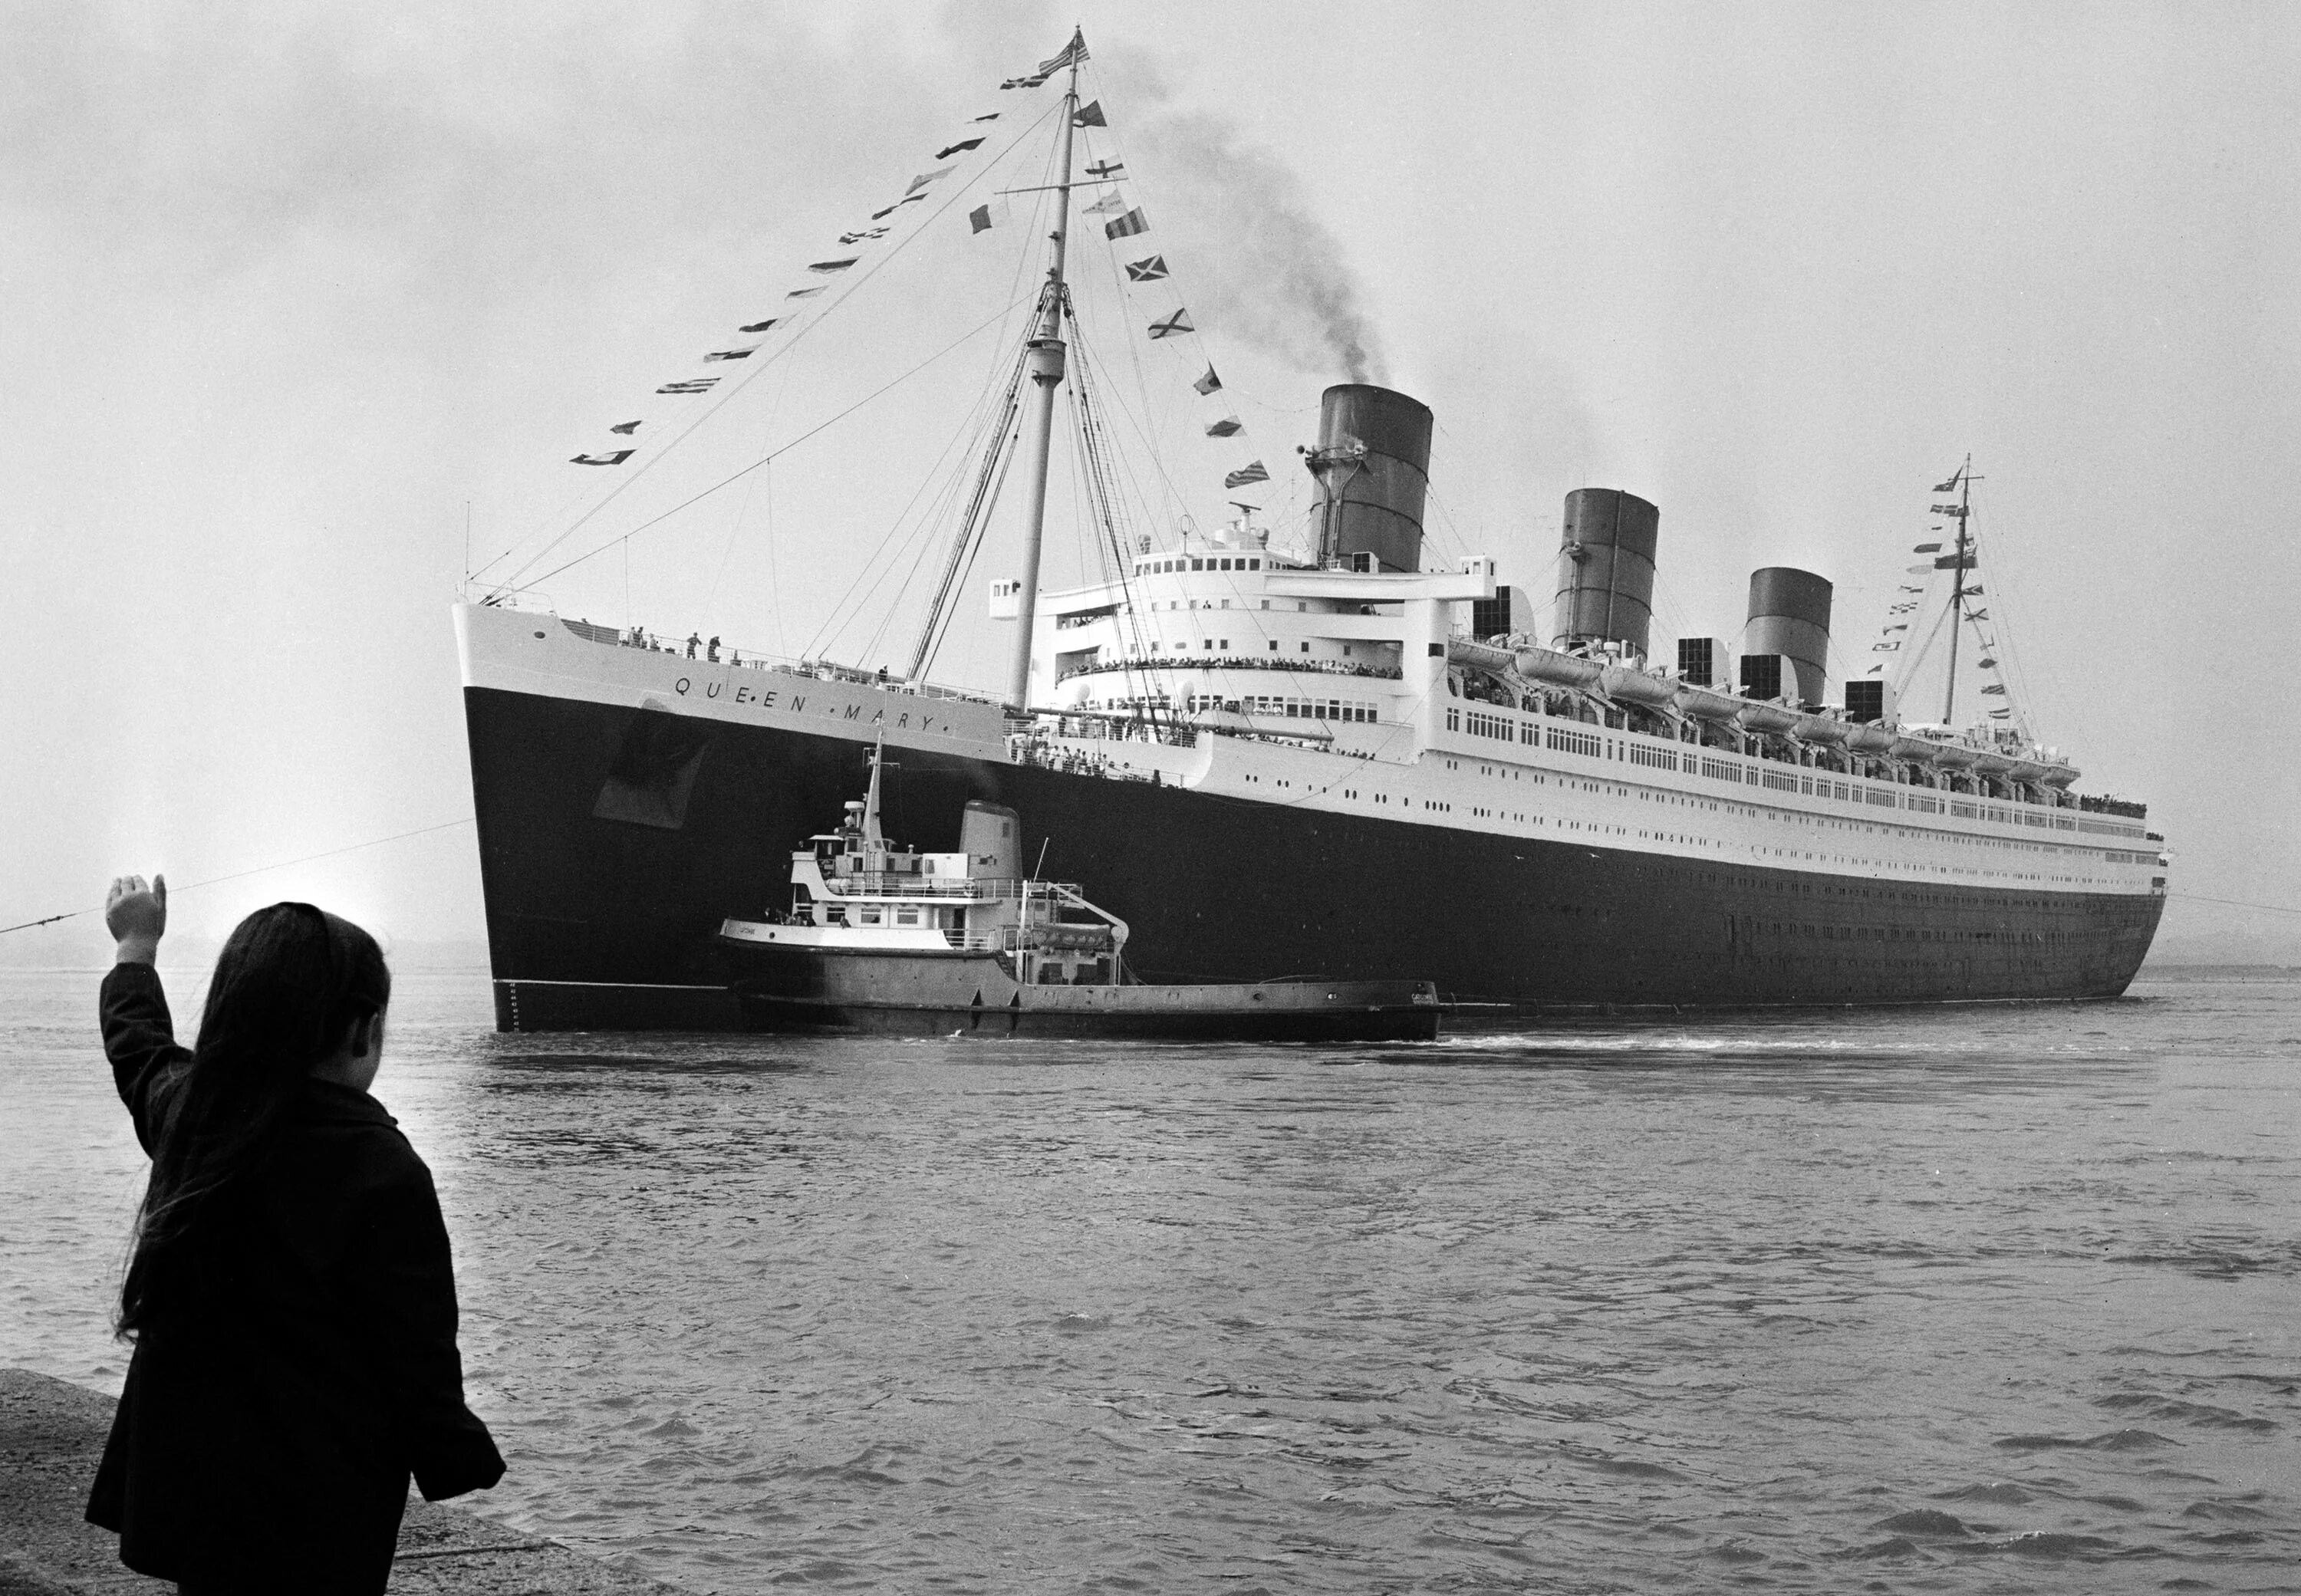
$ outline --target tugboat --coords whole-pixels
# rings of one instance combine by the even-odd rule
[[[872,749],[866,798],[849,801],[838,830],[816,834],[791,856],[790,911],[756,920],[725,919],[717,938],[747,1023],[754,1029],[1071,1038],[1317,1041],[1433,1040],[1439,1034],[1442,1010],[1432,982],[1281,979],[1235,984],[1144,984],[1126,979],[1126,922],[1087,900],[1077,885],[1026,875],[1019,866],[1020,818],[1013,808],[976,799],[965,803],[958,853],[919,852],[887,840],[880,816],[884,746]]]

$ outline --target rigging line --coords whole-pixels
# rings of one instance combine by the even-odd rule
[[[1037,119],[1021,128],[995,157],[982,163],[967,181],[949,191],[949,197],[876,259],[863,274],[846,285],[845,291],[825,305],[757,368],[745,371],[738,380],[632,473],[616,483],[604,497],[498,585],[496,593],[508,591],[530,568],[637,482],[685,439],[768,371],[774,368],[916,241],[1021,145],[1055,111],[1052,105]],[[517,543],[488,563],[489,566],[508,556],[518,547]]]
[[[1158,479],[1167,489],[1171,503],[1180,506],[1184,514],[1190,514],[1189,502],[1167,470],[1163,455],[1152,439],[1145,435],[1143,424],[1126,405],[1122,394],[1115,402],[1118,414],[1125,418],[1133,429]],[[1117,385],[1110,380],[1108,366],[1093,350],[1088,350],[1088,356],[1101,371],[1106,383],[1114,389]],[[1180,544],[1178,539],[1171,546],[1179,550]]]
[[[914,653],[909,673],[916,681],[925,669],[929,639],[935,634],[942,611],[951,603],[953,580],[967,543],[981,534],[982,523],[994,502],[985,498],[996,481],[1004,481],[1000,460],[1016,430],[1019,404],[1019,391],[1027,363],[1027,350],[1018,349],[997,407],[998,426],[978,425],[968,455],[981,454],[975,486],[936,588],[930,596],[927,612]]]
[[[950,629],[958,613],[958,606],[954,606],[945,611],[941,628],[925,652],[920,670],[921,679],[929,673],[950,635]],[[971,540],[966,549],[965,561],[958,573],[956,586],[962,589],[970,577],[985,539],[978,538]],[[1004,452],[1000,469],[1000,483],[992,489],[994,496],[1003,489],[1004,480],[1012,464],[1016,451],[1009,447]]]
[[[170,889],[172,896],[303,864],[313,862],[474,823],[474,816],[464,817],[317,853],[255,867]],[[103,912],[98,908],[84,908],[0,928],[0,935],[57,923]]]
[[[2267,905],[2224,898],[2185,892],[2173,891],[2167,894],[2171,898],[2278,913],[2301,915],[2301,907]]]
[[[901,596],[912,588],[934,547],[933,530],[945,520],[964,489],[965,474],[955,471],[946,478],[930,509],[920,516],[911,531],[887,563],[894,597],[879,614],[878,623],[862,646],[862,652],[866,655],[877,650],[896,618]],[[986,430],[983,400],[988,397],[988,388],[975,405],[977,418],[972,429],[979,439]],[[908,553],[911,554],[910,568],[899,577],[891,577],[892,567]],[[841,625],[838,636],[864,618],[860,606]],[[1018,355],[1018,373],[1023,358]]]
[[[1117,586],[1123,597],[1131,598],[1131,558],[1127,547],[1131,530],[1121,526],[1125,506],[1116,490],[1107,426],[1103,420],[1101,394],[1093,377],[1094,360],[1080,361],[1075,409],[1080,429],[1092,497],[1101,525],[1103,548],[1099,551],[1104,564],[1106,584]],[[1084,348],[1088,339],[1075,313],[1072,318],[1075,338]]]
[[[945,514],[958,488],[955,481],[946,480],[940,486],[925,511],[916,520],[907,517],[891,524],[812,642],[810,651],[827,658],[845,647],[843,640],[853,628],[865,623],[871,614],[869,600],[891,587],[898,597],[910,581],[929,542],[933,527]],[[863,653],[875,647],[892,613],[892,606],[881,609],[877,624],[859,646]],[[896,568],[908,555],[912,556],[912,572],[898,577]]]
[[[1106,259],[1120,290],[1121,315],[1131,316],[1134,302],[1124,279],[1118,243],[1106,233],[1105,248]],[[1156,251],[1166,263],[1167,283],[1186,308],[1193,296],[1184,289],[1190,279],[1176,272],[1163,245]],[[1184,365],[1183,340],[1172,340],[1166,350],[1166,357],[1185,381],[1194,381],[1199,374],[1195,369]],[[1130,169],[1128,180],[1143,196],[1145,210],[1163,213],[1165,205],[1153,195],[1151,183]],[[1192,334],[1199,340],[1197,347],[1209,367],[1218,366],[1214,337],[1204,328],[1193,328]],[[1113,130],[1105,129],[1108,138],[1124,162],[1125,147]],[[1141,350],[1130,341],[1129,348],[1140,370]],[[1258,447],[1251,428],[1244,432],[1251,449]],[[1191,513],[1191,500],[1184,499],[1184,513]],[[1094,83],[1100,85],[1100,73],[1093,73]],[[1094,140],[1092,147],[1100,147],[1104,140]]]
[[[776,536],[772,470],[762,472],[761,481],[766,485],[766,533],[762,539],[767,563],[776,653],[781,656],[788,654],[788,644],[783,618],[783,596],[775,554]]]
[[[1165,441],[1166,428],[1150,397],[1150,385],[1142,357],[1142,343],[1133,335],[1134,303],[1123,275],[1118,251],[1107,247],[1102,259],[1112,287],[1112,300],[1120,325],[1120,345],[1126,352],[1141,413],[1152,423],[1144,446],[1154,461],[1162,460],[1168,452]],[[1191,509],[1171,479],[1161,476],[1160,484],[1166,490],[1165,504],[1153,515],[1153,525],[1178,524]],[[1109,365],[1096,355],[1090,355],[1113,392],[1113,402],[1126,414],[1126,402],[1122,387],[1110,374]],[[1088,299],[1088,313],[1100,318],[1094,299]],[[1130,422],[1140,434],[1144,429],[1129,414]]]
[[[932,465],[921,476],[909,499],[890,522],[880,540],[860,564],[848,587],[824,614],[805,650],[811,655],[834,644],[853,619],[847,608],[878,568],[878,563],[899,537],[922,498],[933,489],[933,496],[923,515],[929,521],[941,514],[948,500],[958,491],[958,478],[942,478],[944,464],[956,454],[962,459],[971,457],[981,446],[989,421],[990,385],[988,380],[969,404]],[[908,537],[899,547],[909,547]]]
[[[1156,416],[1140,345],[1131,335],[1131,325],[1122,332],[1122,347],[1125,349],[1136,391],[1136,398],[1145,416]],[[1176,524],[1189,510],[1172,481],[1161,476],[1160,480],[1167,494],[1160,519],[1167,524]],[[1115,252],[1106,251],[1105,264],[1111,268],[1113,284],[1123,317],[1129,305],[1125,282],[1118,280],[1119,261]],[[1153,439],[1147,445],[1156,456],[1165,454],[1160,439]],[[1123,394],[1115,400],[1124,411],[1125,401]],[[1115,390],[1119,387],[1114,379],[1111,385]]]
[[[1008,314],[1015,306],[1009,305],[930,356],[814,428],[799,435],[775,450],[614,539],[548,571],[525,585],[533,587],[644,531],[745,477],[843,420],[936,363]]]
[[[1107,363],[1101,359],[1099,350],[1090,346],[1084,352],[1101,372],[1103,380],[1115,394],[1111,403],[1134,430],[1159,484],[1165,489],[1169,504],[1185,514],[1189,514],[1189,505],[1180,488],[1166,467],[1164,455],[1154,439],[1147,434],[1143,423],[1128,406],[1117,383],[1112,379]]]
[[[1939,637],[1944,626],[1954,612],[1954,606],[1943,609],[1936,617],[1924,642],[1911,658],[1895,682],[1896,699],[1914,697],[1913,687],[1919,673]]]
[[[2005,554],[2012,540],[1993,537],[1993,571],[1987,581],[1998,584],[2001,617],[1994,623],[2010,677],[2021,693],[2020,714],[2033,741],[2043,742],[2045,737],[2035,718],[2040,702],[2031,689],[2025,655],[2010,616],[2015,612],[2030,613],[2021,596],[2029,587],[2011,568]],[[2056,718],[2075,728],[2089,745],[2094,740],[2083,716],[2074,705],[2064,703],[2056,706]]]
[[[915,550],[908,570],[892,584],[898,595],[909,589],[933,547],[930,524],[923,520],[896,556],[899,560],[903,552]],[[881,611],[878,623],[865,639],[857,656],[859,662],[876,653],[895,617],[897,608],[891,604]],[[880,668],[886,668],[883,658]]]
[[[833,646],[862,612],[848,610],[903,529],[921,497],[933,487],[935,494],[911,534],[897,546],[898,549],[908,548],[921,528],[941,519],[962,489],[964,472],[942,476],[945,463],[956,455],[962,461],[975,457],[994,433],[1002,435],[1009,423],[1014,386],[1023,367],[1025,355],[1019,347],[1014,356],[1008,386],[993,405],[995,372],[989,372],[933,465],[922,477],[917,488],[818,627],[809,643],[809,652]]]

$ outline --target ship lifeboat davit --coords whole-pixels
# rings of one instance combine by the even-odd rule
[[[1606,669],[1599,662],[1558,653],[1552,650],[1531,648],[1519,649],[1511,657],[1511,668],[1523,678],[1564,686],[1586,689],[1597,687]]]
[[[1675,695],[1676,706],[1681,714],[1707,722],[1722,724],[1733,724],[1744,706],[1741,701],[1702,689],[1682,686]]]
[[[1675,684],[1646,673],[1620,666],[1608,666],[1599,671],[1598,689],[1611,699],[1654,706],[1669,706],[1678,698],[1678,689]]]
[[[1735,719],[1748,730],[1763,732],[1787,732],[1794,730],[1802,717],[1800,714],[1779,706],[1767,703],[1745,703],[1737,709]]]

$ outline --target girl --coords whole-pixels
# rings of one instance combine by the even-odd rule
[[[188,1592],[382,1592],[388,1580],[411,1473],[429,1500],[492,1486],[505,1470],[489,1432],[463,1401],[450,1247],[428,1169],[368,1089],[380,1065],[390,979],[377,942],[361,929],[305,903],[278,903],[243,920],[218,957],[195,1049],[178,1047],[154,962],[167,915],[164,878],[124,877],[112,884],[105,913],[118,949],[100,997],[104,1038],[119,1090],[153,1164],[117,1315],[135,1351],[86,1517],[120,1533],[122,1562]]]

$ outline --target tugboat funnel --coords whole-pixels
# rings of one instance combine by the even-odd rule
[[[1020,829],[1017,812],[1010,807],[972,799],[964,806],[960,840],[968,859],[968,877],[976,880],[1014,880],[1019,878]]]

